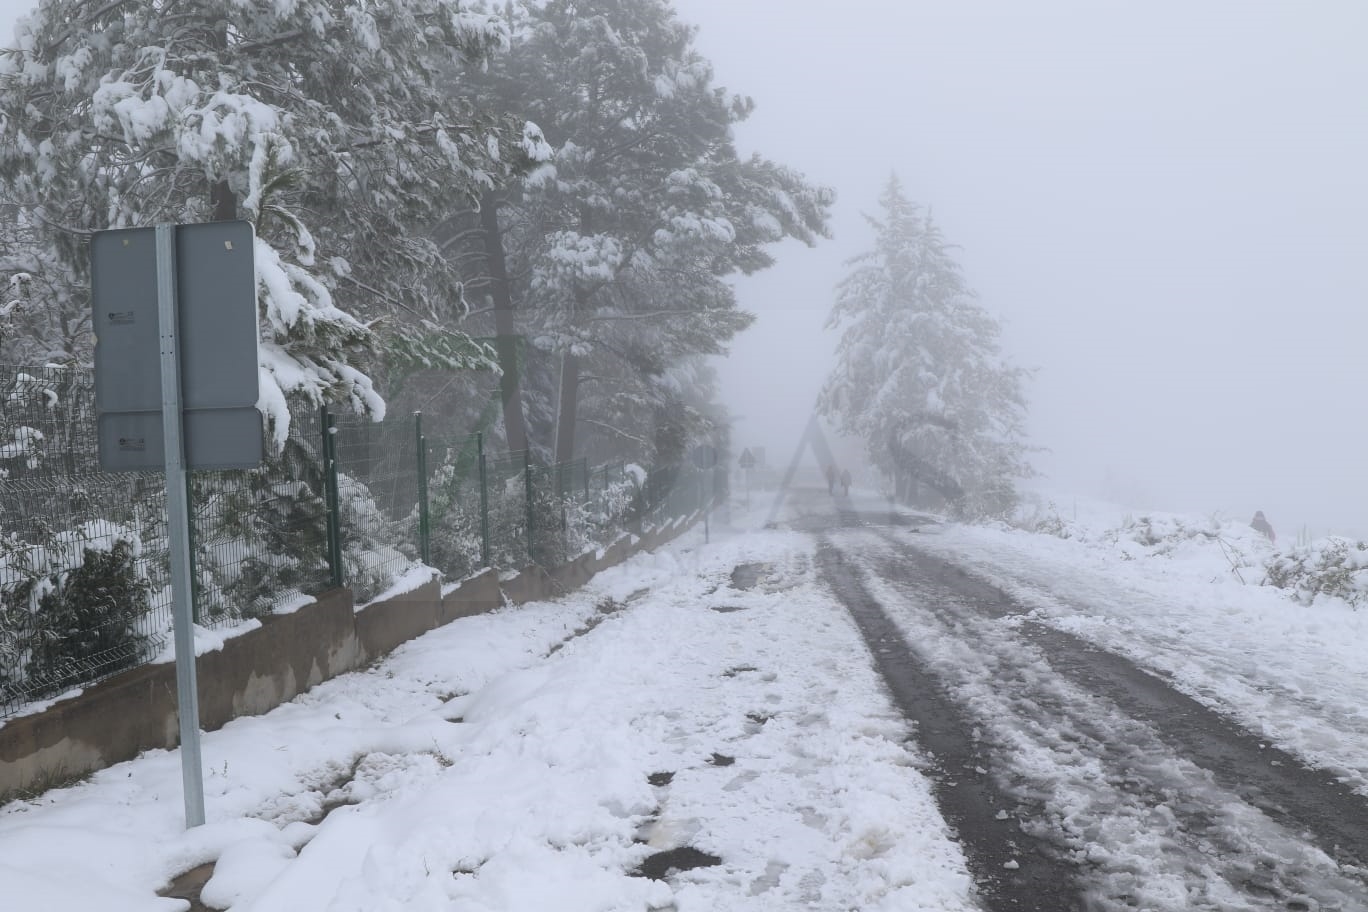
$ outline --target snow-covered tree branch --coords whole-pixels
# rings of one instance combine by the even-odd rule
[[[428,236],[428,230],[456,200],[473,201],[546,154],[538,129],[513,115],[491,117],[475,109],[450,76],[508,46],[507,28],[498,17],[466,9],[459,0],[246,0],[227,4],[198,0],[165,4],[48,0],[18,26],[17,45],[0,56],[0,197],[17,208],[28,233],[10,248],[14,258],[47,259],[48,286],[87,286],[85,239],[95,230],[237,216],[252,220],[257,230],[258,293],[263,326],[261,407],[273,420],[276,443],[284,440],[287,397],[346,403],[366,414],[383,415],[384,403],[374,384],[377,351],[408,347],[438,319],[449,334],[464,308],[460,274]],[[44,302],[65,312],[87,306],[82,294]],[[470,347],[452,343],[441,350],[457,352]]]

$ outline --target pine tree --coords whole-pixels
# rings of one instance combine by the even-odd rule
[[[486,118],[437,82],[464,58],[483,58],[508,42],[499,20],[464,10],[456,0],[181,0],[175,3],[86,3],[79,0],[47,0],[17,28],[18,46],[0,53],[0,196],[19,209],[33,236],[8,253],[46,267],[40,288],[69,289],[88,286],[86,245],[91,231],[244,216],[256,224],[259,303],[265,332],[261,351],[262,403],[275,420],[275,441],[285,440],[286,396],[349,404],[362,413],[381,414],[385,406],[367,372],[376,347],[390,345],[400,357],[456,360],[475,351],[460,339],[430,342],[434,331],[448,333],[464,307],[457,273],[426,234],[451,200],[477,196],[522,168],[541,142],[535,129],[511,118]]]
[[[552,0],[510,7],[513,50],[490,74],[491,94],[540,123],[556,153],[553,160],[497,202],[499,237],[520,325],[535,349],[555,359],[550,386],[525,390],[532,422],[539,411],[552,417],[554,427],[538,429],[548,451],[561,461],[588,449],[578,437],[587,429],[600,455],[627,450],[650,457],[653,415],[672,402],[693,373],[692,358],[721,351],[753,318],[739,309],[725,277],[770,266],[768,246],[788,237],[810,244],[824,234],[832,193],[759,156],[740,158],[732,142],[732,127],[751,112],[752,103],[713,86],[711,66],[693,48],[694,30],[678,20],[667,0]]]
[[[907,199],[895,175],[880,198],[881,218],[866,217],[875,234],[874,248],[850,261],[852,269],[840,284],[828,326],[842,329],[835,368],[822,393],[821,408],[845,432],[863,439],[871,463],[896,480],[904,497],[916,497],[914,488],[927,488],[960,516],[1002,514],[1015,503],[1014,479],[1030,476],[1023,426],[1025,402],[1022,386],[1027,372],[1007,364],[1000,351],[1001,325],[976,300],[933,219]]]

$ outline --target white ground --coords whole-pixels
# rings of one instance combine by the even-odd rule
[[[206,861],[219,862],[203,898],[216,909],[347,912],[391,910],[646,910],[954,910],[975,908],[963,859],[932,802],[914,744],[883,693],[853,623],[814,577],[811,537],[789,532],[728,529],[717,521],[709,546],[696,529],[657,554],[638,557],[567,598],[462,620],[410,643],[373,668],[326,683],[266,716],[239,720],[204,738],[207,825],[184,832],[178,753],[154,751],[74,786],[0,808],[0,894],[5,908],[121,912],[186,908],[156,895],[176,875]],[[1232,526],[1225,540],[1156,553],[1101,534],[1101,522],[1070,540],[1003,529],[944,527],[919,533],[918,544],[970,561],[1035,609],[1038,617],[1135,658],[1293,752],[1368,784],[1368,715],[1358,705],[1366,690],[1356,666],[1368,643],[1364,616],[1335,601],[1304,608],[1259,582],[1251,565],[1236,580],[1225,546],[1256,557],[1259,543]],[[673,875],[666,883],[629,875],[648,855],[685,844],[719,857],[722,863]],[[729,587],[733,566],[769,562],[775,571],[749,592]],[[653,786],[648,775],[674,772],[669,785]]]

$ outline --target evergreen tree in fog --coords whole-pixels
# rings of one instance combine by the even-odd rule
[[[714,85],[712,67],[693,47],[695,29],[679,20],[667,0],[525,0],[505,7],[514,46],[492,66],[487,82],[503,111],[527,116],[542,127],[556,155],[545,167],[485,204],[499,207],[496,223],[484,222],[484,250],[493,239],[506,270],[518,332],[532,340],[530,357],[553,369],[522,368],[523,391],[533,447],[560,459],[630,454],[635,458],[673,460],[708,424],[695,399],[703,384],[702,357],[724,352],[730,339],[754,319],[738,306],[727,277],[766,268],[774,262],[767,249],[788,237],[810,244],[825,233],[832,194],[778,163],[736,152],[731,129],[751,112],[752,102]],[[506,424],[518,423],[517,409],[506,409]],[[507,361],[505,375],[518,367]]]
[[[871,463],[895,481],[900,498],[927,506],[946,506],[959,516],[999,515],[1015,504],[1014,480],[1033,474],[1026,460],[1023,426],[1025,401],[1021,387],[1027,372],[1007,364],[1000,351],[1000,324],[977,301],[932,217],[907,199],[896,176],[890,178],[880,200],[881,216],[866,218],[875,235],[873,248],[848,262],[852,269],[839,285],[828,326],[841,329],[836,365],[823,390],[820,408],[846,433],[863,439]]]

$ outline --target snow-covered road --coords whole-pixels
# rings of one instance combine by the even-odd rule
[[[266,716],[240,719],[204,738],[208,825],[182,830],[179,755],[159,750],[68,787],[0,807],[0,895],[5,909],[170,911],[189,907],[171,895],[195,869],[208,878],[195,908],[345,912],[380,910],[898,910],[1045,909],[1368,910],[1362,860],[1368,840],[1368,719],[1357,661],[1368,646],[1368,625],[1344,604],[1302,606],[1229,570],[1224,550],[1153,557],[1130,548],[995,528],[894,524],[877,503],[836,503],[824,492],[795,493],[787,507],[804,516],[790,530],[716,518],[708,545],[699,530],[607,573],[570,597],[461,620],[408,644],[371,668],[327,682]]]
[[[1239,721],[1247,730],[1348,781],[1359,795],[1368,796],[1368,615],[1334,599],[1307,606],[1293,603],[1282,590],[1255,585],[1263,572],[1256,567],[1231,568],[1215,545],[1172,554],[1169,559],[1136,559],[1130,551],[993,528],[927,526],[916,542],[921,549],[953,560],[1002,589],[1044,623],[1079,636],[1155,672],[1198,701]]]
[[[1295,768],[1298,761],[1244,736],[1226,734],[1224,720],[1118,658],[1025,617],[1026,610],[951,566],[925,557],[916,546],[938,534],[930,527],[915,534],[870,530],[833,533],[833,545],[863,568],[863,584],[909,643],[912,661],[923,666],[960,709],[964,726],[983,751],[984,773],[1014,802],[1010,812],[1025,834],[1057,848],[1076,865],[1081,901],[1090,909],[1367,909],[1368,884],[1355,864],[1368,854],[1368,831],[1346,815],[1349,787]],[[1058,908],[1023,887],[1007,877],[996,898],[1003,907]],[[968,820],[960,828],[973,860],[977,828]],[[979,552],[980,565],[990,565],[995,552]],[[1103,580],[1091,579],[1094,596],[1106,589]],[[1121,608],[1126,597],[1113,591],[1110,604]],[[1150,691],[1142,702],[1133,694],[1138,687]],[[1270,762],[1289,766],[1270,776]]]
[[[112,912],[185,909],[183,900],[157,897],[178,874],[217,862],[201,898],[205,906],[257,912],[325,910],[676,910],[873,909],[947,911],[975,908],[963,859],[937,811],[904,722],[884,694],[850,618],[815,580],[810,536],[777,531],[727,536],[714,527],[714,543],[703,548],[701,531],[605,574],[571,597],[455,622],[403,647],[368,671],[334,679],[264,717],[240,719],[204,739],[208,824],[182,833],[178,755],[161,750],[101,772],[84,783],[0,808],[0,882],[5,908]],[[700,864],[659,881],[636,874]]]

